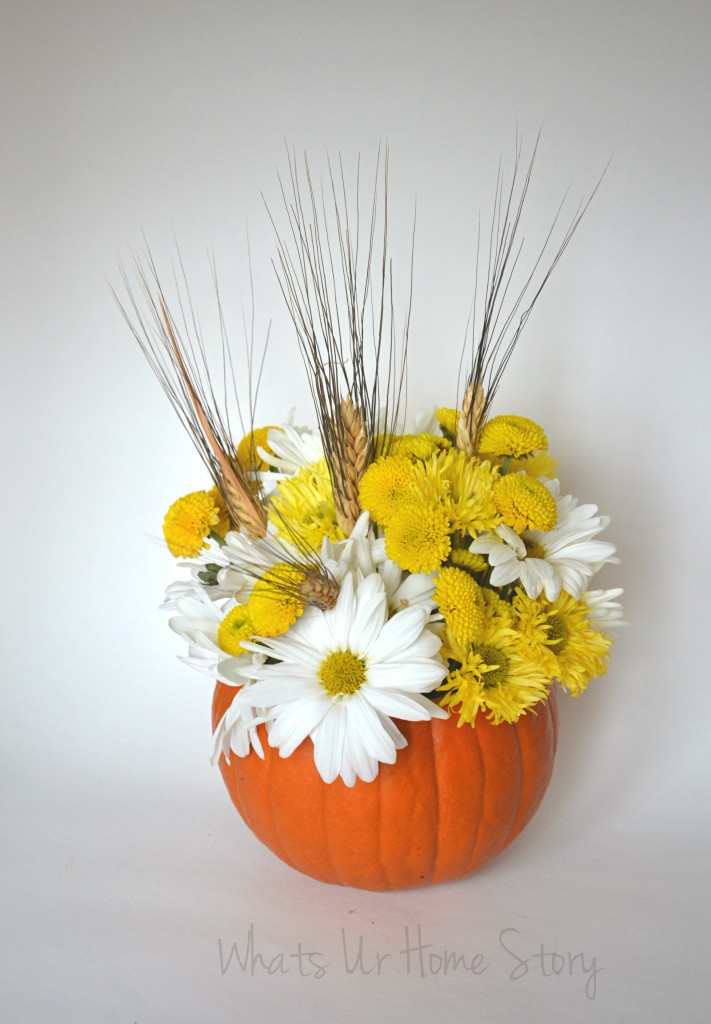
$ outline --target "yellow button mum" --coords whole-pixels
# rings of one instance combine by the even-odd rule
[[[268,637],[283,635],[302,613],[305,606],[299,595],[301,586],[307,575],[304,571],[286,562],[281,562],[276,564],[257,581],[248,602],[247,609],[256,635]]]
[[[444,510],[437,506],[406,505],[402,507],[392,516],[386,534],[385,544],[387,556],[402,569],[412,572],[433,572],[445,561],[451,549],[450,532],[451,528],[449,518]]]
[[[202,548],[208,547],[204,540],[213,529],[221,535],[229,529],[229,522],[221,495],[214,487],[210,492],[202,490],[185,495],[172,504],[166,513],[163,524],[163,533],[170,551],[176,557],[196,558]]]
[[[375,522],[386,525],[403,502],[410,497],[410,488],[415,472],[413,464],[407,457],[397,455],[382,458],[373,463],[365,472],[360,483],[359,496],[361,508],[368,511]]]
[[[440,426],[446,435],[452,439],[456,438],[459,420],[459,410],[451,408],[444,407],[436,409],[436,417]]]
[[[486,454],[505,457],[520,458],[531,456],[534,452],[547,449],[548,443],[544,429],[528,418],[511,415],[501,415],[488,420],[483,427],[479,442],[479,452]]]
[[[469,573],[461,569],[453,567],[446,567],[441,570],[436,584],[434,597],[455,640],[463,646],[470,644],[478,634],[484,622],[484,611],[480,588]]]
[[[426,461],[434,452],[449,448],[452,444],[449,440],[441,436],[424,432],[420,434],[410,434],[399,437],[394,441],[390,454],[403,456]]]
[[[256,633],[248,613],[247,605],[238,605],[227,614],[218,627],[218,644],[221,649],[232,656],[237,656],[245,652],[241,645],[241,641],[249,638]]]
[[[519,533],[526,529],[549,531],[555,528],[557,520],[557,506],[555,500],[543,483],[522,473],[504,475],[494,484],[493,495],[496,506],[506,524],[510,526]]]
[[[480,554],[461,549],[451,551],[450,560],[454,565],[473,573],[483,573],[487,571],[489,567],[487,560]]]

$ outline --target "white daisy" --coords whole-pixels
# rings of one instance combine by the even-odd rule
[[[384,582],[379,574],[371,574],[355,584],[352,572],[345,575],[335,607],[327,612],[308,607],[286,635],[245,644],[248,649],[276,660],[254,668],[255,684],[239,692],[238,699],[242,705],[269,709],[265,716],[272,720],[268,743],[279,749],[281,757],[288,757],[309,735],[313,742],[316,767],[324,781],[331,782],[339,775],[349,787],[359,778],[371,782],[377,775],[379,762],[394,763],[397,751],[407,743],[391,718],[418,721],[447,716],[444,710],[422,695],[440,684],[448,669],[439,655],[440,640],[426,629],[427,611],[421,607],[406,608],[389,619]]]
[[[535,599],[544,590],[547,600],[554,601],[563,590],[576,598],[580,598],[590,579],[603,564],[618,561],[614,556],[616,548],[610,543],[592,539],[610,524],[609,517],[597,515],[597,506],[589,504],[582,505],[572,496],[559,497],[559,480],[541,480],[556,500],[558,514],[556,527],[549,532],[525,530],[520,537],[509,525],[500,524],[494,533],[483,533],[471,543],[469,550],[486,556],[493,569],[490,579],[492,586],[498,587],[520,580],[528,596]]]
[[[623,613],[622,605],[616,599],[623,594],[623,588],[611,588],[613,589],[588,591],[584,593],[583,598],[589,609],[589,621],[604,633],[609,633],[628,624],[622,620]]]
[[[218,601],[234,597],[241,602],[246,600],[253,584],[252,580],[236,568],[225,545],[209,538],[207,542],[208,547],[201,550],[197,557],[189,561],[178,562],[178,567],[190,569],[190,579],[175,582],[167,587],[164,603],[160,607],[165,610],[173,610],[176,606],[176,599],[182,596],[189,596],[201,588],[212,601]]]
[[[292,423],[288,423],[279,428],[272,428],[267,435],[267,441],[273,453],[268,452],[260,446],[257,447],[257,453],[263,461],[283,474],[293,475],[301,468],[319,461],[323,456],[323,446],[319,435],[308,428],[295,427]],[[270,478],[275,479],[273,474],[262,475],[262,480]]]
[[[257,725],[264,721],[259,709],[249,707],[234,699],[218,723],[213,735],[210,761],[214,765],[219,762],[220,756],[224,756],[229,765],[232,752],[241,757],[246,757],[253,748],[259,757],[264,758],[263,748],[257,732]],[[247,687],[254,684],[247,682]]]
[[[168,620],[170,628],[189,643],[188,656],[179,656],[179,660],[223,683],[241,687],[255,659],[252,654],[243,654],[235,657],[226,653],[218,646],[218,628],[224,617],[238,603],[233,600],[228,602],[221,608],[213,602],[201,587],[196,586],[193,591],[176,597],[174,603],[177,614]]]
[[[421,607],[427,610],[430,622],[441,621],[442,617],[434,600],[435,582],[434,574],[416,573],[406,573],[385,555],[384,539],[380,538],[373,546],[373,555],[377,564],[377,570],[383,579],[389,608],[393,614],[408,607]]]

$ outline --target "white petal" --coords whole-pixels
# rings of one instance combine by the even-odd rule
[[[493,569],[490,579],[492,586],[497,587],[503,586],[513,582],[520,577],[521,570],[521,566],[525,564],[524,560],[520,561],[514,557]]]
[[[446,665],[423,660],[410,662],[406,665],[395,663],[382,663],[369,667],[367,674],[368,682],[373,687],[426,693],[441,683],[447,673]]]
[[[506,524],[502,523],[496,529],[497,534],[505,543],[511,547],[519,558],[525,557],[526,553],[525,544],[513,528]]]
[[[365,579],[358,589],[357,596],[357,604],[355,618],[349,633],[348,647],[352,652],[361,657],[368,656],[386,622],[387,616],[387,601],[382,579],[376,573]]]
[[[378,774],[378,761],[370,755],[360,742],[357,734],[349,731],[346,735],[344,746],[341,770],[341,775],[347,785],[352,784],[345,780],[352,779],[354,774],[366,782],[372,782]]]
[[[335,648],[343,650],[347,649],[350,630],[354,619],[356,607],[352,576],[348,574],[342,582],[339,595],[336,604],[332,610],[328,611],[325,615]]]
[[[313,731],[312,736],[314,744],[314,756],[316,767],[323,780],[328,783],[332,782],[340,774],[346,733],[346,712],[342,704],[336,702]]]
[[[380,690],[373,687],[368,689],[367,700],[380,712],[389,717],[412,721],[424,721],[429,720],[433,717],[448,717],[445,710],[418,693],[404,693],[391,690]]]
[[[250,707],[268,707],[311,696],[319,690],[319,684],[312,680],[288,678],[284,679],[261,679],[251,686],[240,691],[239,696],[240,702]],[[280,666],[271,666],[275,668]]]
[[[363,750],[370,756],[386,763],[394,763],[396,755],[394,743],[383,726],[375,708],[369,704],[367,700],[360,692],[344,702],[347,716],[347,735],[356,737]]]
[[[332,707],[333,701],[322,691],[297,702],[292,702],[279,710],[269,734],[269,745],[279,748],[281,756],[288,757],[319,724]]]
[[[385,624],[379,636],[368,652],[368,663],[375,663],[395,657],[401,652],[405,650],[418,639],[424,628],[428,615],[426,610],[420,607],[411,607],[397,613]]]

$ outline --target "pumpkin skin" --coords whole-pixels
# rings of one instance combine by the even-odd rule
[[[398,752],[395,765],[380,764],[377,778],[368,784],[360,780],[348,789],[340,778],[326,785],[315,768],[312,742],[307,739],[286,759],[268,745],[265,726],[259,726],[265,760],[252,751],[247,757],[220,758],[220,769],[233,803],[250,830],[286,864],[320,881],[376,891],[404,889],[461,879],[484,865],[513,841],[535,813],[550,781],[557,739],[557,710],[555,692],[513,724],[493,725],[480,714],[475,728],[457,725],[457,716],[425,722],[396,721],[409,745]],[[234,697],[235,689],[218,683],[213,696],[213,731]]]

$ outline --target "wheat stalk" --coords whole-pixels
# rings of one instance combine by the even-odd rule
[[[301,584],[299,597],[304,603],[313,605],[325,611],[335,607],[340,588],[336,580],[330,575],[315,572],[308,575]]]
[[[471,332],[462,349],[462,364],[469,363],[465,379],[467,392],[471,391],[469,402],[475,406],[482,387],[483,404],[479,417],[470,403],[470,416],[460,416],[462,438],[456,444],[463,450],[476,449],[476,431],[487,417],[504,372],[521,334],[543,290],[561,259],[602,181],[603,173],[588,198],[582,200],[569,221],[556,250],[552,248],[567,195],[563,199],[541,244],[531,253],[530,270],[525,270],[523,256],[525,239],[521,233],[523,213],[530,185],[540,137],[540,132],[527,165],[522,164],[523,141],[517,134],[513,170],[508,187],[501,165],[498,172],[488,241],[481,236],[481,223],[478,229],[474,296],[470,318]],[[483,304],[479,295],[480,287],[483,292]]]
[[[340,431],[343,441],[338,458],[334,466],[333,486],[336,508],[337,522],[346,537],[350,535],[361,512],[359,500],[359,485],[369,461],[369,447],[368,438],[360,411],[349,396],[340,399]]]
[[[251,492],[247,481],[240,480],[232,462],[219,443],[203,408],[181,354],[166,307],[161,296],[159,303],[166,331],[171,345],[176,367],[181,375],[193,405],[205,438],[213,452],[219,466],[222,486],[220,487],[226,502],[231,519],[245,531],[251,538],[264,537],[266,533],[266,513],[261,504]]]
[[[470,458],[476,455],[479,437],[483,423],[484,413],[486,406],[486,397],[481,383],[477,382],[476,387],[472,381],[467,387],[459,417],[456,444],[457,448],[465,453]]]

